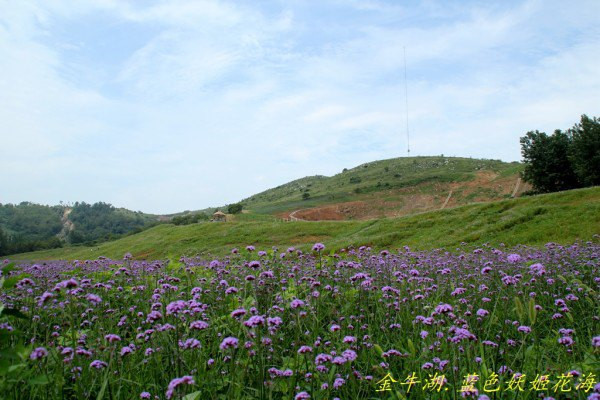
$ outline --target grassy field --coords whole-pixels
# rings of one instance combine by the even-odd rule
[[[161,225],[131,236],[92,247],[70,247],[15,255],[7,258],[32,260],[45,259],[91,259],[100,256],[119,258],[129,251],[134,257],[152,259],[185,255],[207,254],[224,255],[233,248],[253,244],[260,249],[268,249],[272,246],[284,247],[293,246],[306,251],[314,242],[324,242],[330,250],[348,246],[370,245],[376,248],[392,248],[406,245],[423,250],[444,247],[451,249],[463,242],[475,244],[484,243],[514,245],[518,244],[541,245],[547,242],[570,243],[578,239],[591,240],[595,234],[600,234],[600,187],[486,203],[474,204],[398,218],[390,218],[367,221],[314,222],[283,222],[271,216],[255,214],[241,214],[235,221],[224,223],[201,223],[185,226]]]

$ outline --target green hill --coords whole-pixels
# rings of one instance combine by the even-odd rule
[[[71,206],[62,205],[52,206],[43,205],[27,202],[23,202],[19,204],[0,204],[0,255],[50,248],[61,247],[66,244],[86,243],[86,244],[113,239],[129,233],[140,231],[158,222],[158,216],[131,211],[123,208],[116,208],[109,204],[100,202],[93,204],[78,202]]]
[[[393,248],[406,245],[419,249],[444,247],[451,249],[463,242],[475,244],[540,245],[550,242],[569,244],[577,240],[596,240],[600,230],[600,187],[591,188],[484,203],[479,203],[395,218],[387,218],[365,221],[330,221],[310,222],[306,221],[286,222],[271,216],[253,213],[238,215],[232,222],[218,223],[203,223],[181,226],[162,224],[139,233],[93,247],[72,247],[21,254],[10,258],[31,260],[44,259],[91,259],[100,256],[119,258],[129,251],[134,257],[151,259],[200,254],[226,254],[234,247],[241,247],[252,244],[261,249],[270,249],[272,245],[283,249],[290,245],[307,251],[314,242],[324,242],[329,250],[350,246],[370,245],[376,248]]]
[[[291,211],[314,208],[313,212],[303,212],[300,217],[307,220],[340,219],[368,219],[387,216],[406,215],[422,211],[437,209],[443,204],[449,192],[453,191],[448,205],[455,206],[480,201],[497,200],[510,197],[520,173],[523,169],[523,164],[515,162],[508,163],[497,160],[490,160],[438,156],[434,157],[406,157],[383,160],[363,164],[330,177],[320,175],[302,178],[251,196],[241,201],[245,208],[256,213],[273,214],[283,217],[288,217]],[[322,207],[331,204],[339,205],[335,209]]]
[[[344,171],[331,177],[321,176],[304,177],[257,194],[241,201],[245,208],[255,214],[273,215],[284,219],[316,221],[321,220],[364,220],[413,214],[425,211],[439,209],[443,205],[450,207],[481,201],[489,201],[509,198],[517,184],[518,176],[523,167],[521,163],[507,163],[497,160],[485,160],[439,156],[435,157],[406,157],[370,162]],[[92,245],[145,229],[159,222],[170,222],[180,225],[205,222],[216,209],[210,209],[159,216],[117,208],[105,203],[48,206],[25,202],[17,205],[0,203],[0,255],[61,247],[76,244]],[[520,185],[519,193],[526,189],[526,185]]]

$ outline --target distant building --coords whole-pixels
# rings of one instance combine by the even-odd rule
[[[220,211],[216,211],[213,215],[212,221],[215,222],[225,222],[226,220],[226,214]]]

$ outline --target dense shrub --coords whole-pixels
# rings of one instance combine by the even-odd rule
[[[231,214],[237,214],[241,212],[243,208],[243,205],[240,203],[236,203],[228,206],[228,213]]]
[[[208,221],[210,217],[206,214],[201,212],[200,213],[190,214],[177,216],[172,218],[171,222],[176,225],[187,225],[195,223],[202,221]]]

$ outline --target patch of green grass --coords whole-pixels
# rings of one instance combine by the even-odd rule
[[[491,188],[487,188],[483,187],[484,188],[479,188],[465,196],[464,200],[468,202],[472,202],[479,198],[493,199],[497,199],[501,197],[499,193]]]
[[[419,249],[429,249],[442,247],[453,248],[463,242],[515,245],[519,244],[540,245],[550,242],[571,243],[576,240],[591,240],[594,235],[600,233],[600,187],[596,187],[487,203],[480,203],[403,217],[363,221],[284,222],[273,217],[248,214],[239,214],[236,221],[221,223],[204,223],[182,226],[160,225],[143,232],[93,247],[71,247],[21,254],[8,258],[33,260],[40,259],[91,259],[102,255],[113,258],[119,258],[129,251],[136,257],[152,259],[163,258],[169,255],[226,254],[234,247],[240,247],[251,244],[263,249],[278,246],[282,251],[290,245],[307,251],[316,242],[324,242],[330,250],[350,246],[370,245],[376,248],[393,248],[407,245]]]

